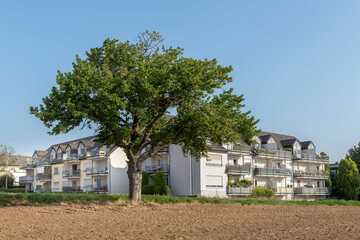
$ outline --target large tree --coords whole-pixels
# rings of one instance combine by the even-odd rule
[[[336,194],[346,199],[357,199],[359,194],[360,188],[360,177],[358,169],[355,162],[350,158],[348,157],[340,161],[338,172],[335,179],[335,186]]]
[[[43,103],[37,107],[31,107],[31,113],[41,120],[50,130],[50,134],[56,134],[65,133],[79,126],[95,127],[99,142],[123,148],[128,160],[129,196],[130,200],[137,201],[141,199],[141,187],[142,165],[145,160],[154,156],[170,144],[181,144],[185,150],[198,157],[206,153],[209,142],[220,143],[235,142],[241,139],[249,142],[256,133],[256,119],[243,110],[244,96],[234,94],[233,90],[225,86],[232,81],[230,66],[222,66],[215,59],[207,60],[196,59],[184,56],[182,48],[165,47],[162,43],[161,37],[159,33],[148,31],[139,35],[138,41],[134,42],[106,39],[101,47],[93,48],[88,51],[83,59],[77,56],[71,72],[57,72],[57,86],[53,87],[49,95],[43,99]]]
[[[357,165],[358,169],[360,169],[360,141],[359,143],[351,148],[348,152],[347,157],[351,158]]]

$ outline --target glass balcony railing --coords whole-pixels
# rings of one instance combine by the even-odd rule
[[[290,170],[285,168],[255,168],[254,171],[254,175],[259,176],[290,176],[291,174]]]
[[[315,188],[303,187],[297,187],[299,188],[294,188],[294,194],[312,195],[328,195],[329,193],[328,188],[324,187]]]
[[[251,169],[251,165],[250,164],[236,165],[237,164],[233,165],[229,164],[227,165],[226,166],[226,172],[229,174],[250,174]]]

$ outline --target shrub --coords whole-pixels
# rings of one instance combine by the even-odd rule
[[[274,196],[274,193],[272,189],[265,187],[259,187],[261,186],[254,188],[252,191],[252,196],[255,197],[263,197],[270,198]]]
[[[150,176],[149,174],[145,172],[143,173],[142,186],[142,193],[144,194],[155,195],[153,194],[160,195],[170,195],[171,191],[168,185],[167,184],[167,178],[166,173],[158,171],[160,172],[156,172],[154,176]]]

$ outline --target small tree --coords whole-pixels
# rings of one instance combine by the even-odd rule
[[[351,159],[351,158],[347,157],[345,159],[341,160],[339,166],[338,173],[335,179],[335,183],[336,193],[341,197],[342,197],[346,199],[357,199],[359,194],[360,188],[360,178],[358,169],[355,162]]]
[[[12,187],[14,184],[15,179],[13,175],[11,173],[7,173],[1,176],[0,177],[0,188],[4,188],[7,189],[8,187]]]
[[[198,157],[207,153],[208,142],[221,143],[235,142],[241,139],[249,142],[256,133],[256,120],[247,112],[242,111],[244,106],[244,96],[234,94],[233,90],[225,87],[232,79],[230,75],[232,70],[231,66],[222,66],[215,60],[201,60],[183,56],[183,52],[181,48],[166,47],[162,45],[162,39],[159,33],[153,32],[141,33],[137,42],[121,41],[110,39],[105,40],[101,47],[90,49],[82,60],[77,55],[72,71],[64,73],[58,72],[57,79],[57,84],[39,107],[31,107],[31,113],[41,120],[50,130],[51,134],[66,133],[79,126],[95,127],[99,142],[120,147],[124,150],[128,160],[129,197],[131,201],[141,200],[142,167],[145,160],[155,156],[170,144],[180,144],[185,150]]]

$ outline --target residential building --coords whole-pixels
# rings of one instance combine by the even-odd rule
[[[167,174],[169,184],[174,195],[187,196],[191,195],[217,197],[245,197],[250,195],[253,189],[259,186],[271,188],[279,199],[308,199],[325,198],[328,194],[325,184],[326,177],[324,173],[325,166],[330,160],[321,158],[316,153],[316,147],[312,141],[301,141],[293,136],[265,132],[261,132],[254,140],[254,144],[250,145],[243,142],[232,144],[209,144],[209,150],[207,156],[197,158],[186,152],[178,145],[170,145],[155,157],[144,162],[144,170],[152,174],[157,171],[161,171]],[[31,189],[35,191],[70,192],[85,191],[119,193],[128,193],[128,185],[126,156],[121,148],[101,145],[95,142],[95,137],[89,137],[50,146],[46,151],[35,151],[33,158],[33,180]]]
[[[19,187],[20,183],[20,179],[25,176],[26,176],[26,172],[23,168],[27,163],[31,161],[31,158],[26,156],[14,155],[10,155],[12,156],[2,156],[0,159],[0,176],[3,175],[8,174],[13,176],[14,178],[14,185]]]

